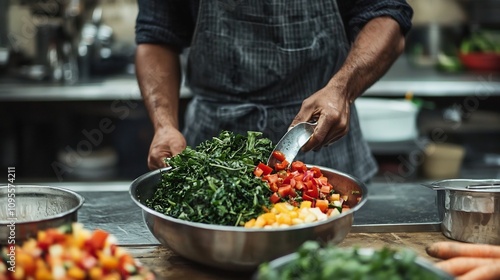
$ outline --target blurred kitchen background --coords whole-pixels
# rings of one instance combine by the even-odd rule
[[[0,161],[1,168],[16,167],[17,182],[131,180],[147,171],[146,158],[153,132],[139,93],[134,74],[134,29],[137,5],[135,0],[0,0]],[[375,180],[392,183],[450,178],[500,178],[500,4],[500,0],[411,0],[414,11],[414,27],[407,37],[406,51],[389,72],[357,101],[363,131],[381,168]],[[183,89],[181,93],[183,111],[190,98],[189,90]]]

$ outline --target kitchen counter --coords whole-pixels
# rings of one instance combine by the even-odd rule
[[[78,221],[90,229],[102,228],[116,236],[120,245],[125,247],[130,253],[145,265],[155,270],[160,279],[251,279],[251,274],[246,275],[212,269],[194,263],[177,255],[167,248],[163,247],[159,243],[149,231],[144,223],[141,210],[132,200],[128,192],[130,181],[114,182],[72,183],[68,182],[56,183],[45,183],[39,184],[63,187],[77,192],[84,196],[85,202],[78,214]],[[435,204],[436,192],[414,183],[405,183],[391,184],[384,182],[375,182],[368,185],[368,198],[366,204],[355,213],[353,228],[346,238],[339,246],[381,247],[386,246],[406,247],[411,248],[424,258],[430,258],[425,253],[425,246],[432,242],[447,239],[441,233],[439,227],[439,220]]]
[[[210,268],[194,263],[179,256],[167,248],[160,246],[133,246],[125,245],[124,247],[135,257],[148,267],[153,269],[160,279],[182,279],[212,280],[252,279],[252,272],[244,273],[225,271]],[[409,248],[415,251],[419,256],[432,262],[437,260],[428,256],[425,252],[425,247],[432,242],[448,240],[440,232],[414,232],[412,233],[350,233],[342,243],[338,244],[339,247],[353,247],[351,246],[363,247],[380,248],[384,246],[389,246],[393,248]]]
[[[356,233],[405,232],[426,232],[439,231],[439,219],[435,202],[436,192],[430,189],[415,183],[406,183],[390,184],[382,182],[374,182],[367,186],[368,190],[368,201],[354,215],[354,225],[351,231]],[[90,229],[101,228],[113,233],[122,245],[138,244],[145,245],[158,245],[159,243],[149,231],[143,222],[141,209],[132,200],[128,192],[130,182],[121,182],[85,183],[46,183],[40,184],[63,187],[80,193],[85,199],[84,205],[78,213],[78,219]]]
[[[432,68],[416,68],[409,65],[407,59],[403,56],[395,62],[393,66],[384,77],[367,90],[364,96],[404,97],[407,92],[412,92],[414,96],[429,97],[452,96],[469,96],[474,95],[483,97],[494,96],[500,96],[500,73],[480,73],[474,72],[446,73],[440,72]],[[96,78],[73,85],[64,85],[39,82],[29,82],[16,79],[0,79],[0,101],[90,101],[137,100],[141,99],[139,89],[134,75],[129,74],[124,75]],[[181,98],[188,98],[192,95],[187,88],[181,87]]]

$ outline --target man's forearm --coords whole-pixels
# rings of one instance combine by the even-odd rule
[[[333,87],[336,92],[343,92],[348,97],[350,104],[368,88],[387,72],[393,63],[403,51],[405,40],[403,35],[397,22],[389,17],[380,17],[372,20],[367,23],[359,33],[348,55],[344,64],[334,77],[330,81],[328,86]]]
[[[178,53],[164,46],[149,44],[142,44],[137,47],[136,56],[136,73],[142,97],[155,130],[168,126],[179,127],[178,113],[181,76],[179,57]]]

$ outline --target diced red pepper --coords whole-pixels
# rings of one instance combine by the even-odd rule
[[[270,202],[274,204],[278,203],[281,199],[279,196],[275,191],[271,196],[270,198]]]
[[[324,176],[320,176],[322,177],[317,178],[318,183],[322,185],[330,185],[328,181],[328,178]]]
[[[291,170],[294,171],[305,172],[307,169],[306,165],[303,162],[299,161],[293,161],[291,165]]]
[[[272,156],[279,161],[282,161],[286,160],[285,154],[280,151],[273,151]]]
[[[324,194],[329,194],[331,190],[332,189],[328,186],[321,186],[320,192]]]
[[[314,166],[310,168],[310,171],[312,171],[314,177],[317,178],[318,178],[322,176],[322,172],[321,171],[318,167]]]
[[[257,177],[261,177],[263,173],[263,170],[261,169],[257,166],[254,170],[253,174]]]
[[[312,201],[316,200],[305,192],[302,194],[302,199],[308,201]]]
[[[283,180],[283,184],[290,184],[291,181],[294,177],[294,175],[290,173],[288,173],[286,177]]]
[[[304,183],[305,187],[307,190],[311,189],[315,187],[315,183],[314,185],[312,180],[308,180],[310,181],[305,181]]]
[[[275,169],[278,170],[284,170],[288,167],[289,163],[287,160],[285,160],[283,161],[275,164]]]
[[[309,187],[306,191],[306,194],[314,198],[318,198],[319,195],[318,188],[314,186],[310,188]]]
[[[271,191],[275,192],[278,191],[278,187],[276,182],[272,183],[269,183],[269,187]]]
[[[295,185],[295,189],[300,190],[302,190],[304,187],[304,182],[302,181],[296,181]]]
[[[278,192],[280,196],[280,197],[285,198],[287,198],[290,194],[292,187],[291,189],[291,185],[287,184],[289,185],[284,185],[281,187],[279,187]]]
[[[267,182],[271,184],[273,183],[277,183],[279,178],[277,174],[268,174],[263,177]]]
[[[274,170],[271,167],[261,162],[257,166],[257,168],[259,168],[263,171],[263,175],[267,175],[269,174]]]

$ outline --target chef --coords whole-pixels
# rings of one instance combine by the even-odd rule
[[[313,135],[296,159],[336,169],[352,175],[363,181],[369,180],[377,171],[377,165],[361,132],[354,101],[386,72],[404,49],[405,35],[411,27],[412,8],[403,0],[167,0],[139,0],[139,12],[136,23],[136,73],[142,96],[155,130],[148,157],[149,169],[165,167],[164,159],[178,154],[188,145],[193,147],[225,130],[244,134],[248,131],[259,131],[276,143],[289,128],[300,122],[318,121]],[[179,128],[179,100],[182,75],[180,55],[187,47],[189,51],[185,73],[186,83],[193,95],[186,113],[183,131]]]

